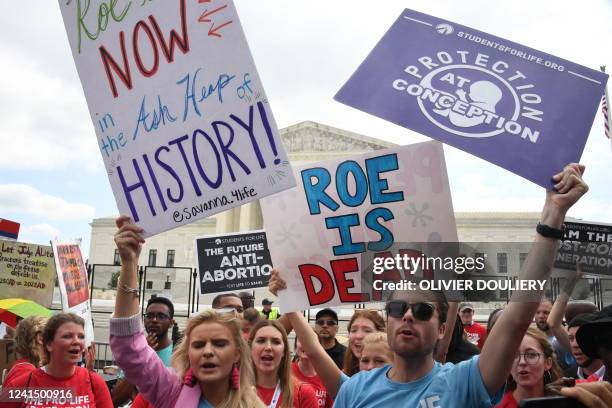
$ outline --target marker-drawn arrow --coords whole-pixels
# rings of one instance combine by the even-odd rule
[[[223,5],[223,6],[217,8],[210,11],[206,10],[204,11],[198,19],[199,22],[211,22],[213,21],[209,18],[208,17],[213,14],[227,7],[227,5]]]
[[[226,26],[232,23],[233,21],[230,20],[230,21],[224,23],[220,25],[215,27],[214,22],[211,26],[208,32],[208,36],[213,36],[222,37],[217,31]]]

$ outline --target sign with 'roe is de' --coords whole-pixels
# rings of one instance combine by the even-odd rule
[[[373,152],[348,159],[333,160],[304,166],[295,170],[300,182],[297,187],[265,198],[261,203],[272,261],[287,283],[287,289],[278,292],[283,311],[292,311],[350,303],[373,302],[372,287],[362,286],[362,275],[367,266],[362,264],[364,253],[385,253],[396,243],[429,242],[457,242],[457,234],[442,144],[437,142],[428,142]]]
[[[213,0],[141,1],[59,0],[73,55],[88,104],[98,143],[120,212],[129,216],[143,227],[147,237],[294,186],[295,182],[266,96],[251,55],[232,0]]]
[[[551,177],[563,169],[566,164],[579,161],[608,77],[602,73],[513,42],[451,22],[406,9],[335,97],[339,101],[451,145],[489,161],[547,188],[552,187]]]

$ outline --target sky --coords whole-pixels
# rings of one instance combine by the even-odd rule
[[[431,139],[334,101],[333,97],[404,9],[408,8],[450,20],[554,55],[594,69],[607,64],[612,72],[612,1],[517,0],[493,2],[489,0],[368,1],[352,0],[234,0],[279,129],[308,120],[404,145]],[[4,4],[0,20],[0,217],[21,223],[20,242],[46,243],[53,238],[83,240],[83,252],[87,257],[91,230],[89,223],[95,218],[116,215],[118,211],[103,164],[57,1],[23,0]],[[542,188],[490,163],[446,145],[445,153],[455,211],[540,211],[545,193]],[[610,141],[604,137],[602,115],[598,110],[581,162],[587,166],[585,177],[591,191],[570,211],[569,216],[591,221],[612,223],[612,152]]]

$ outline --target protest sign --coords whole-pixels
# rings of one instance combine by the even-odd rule
[[[293,186],[295,182],[269,104],[249,50],[235,7],[231,0],[134,2],[59,0],[60,5],[73,55],[82,84],[104,163],[120,213],[129,216],[143,228],[146,237],[198,220]]]
[[[62,308],[64,312],[69,312],[77,314],[85,320],[85,336],[86,344],[89,345],[93,340],[94,335],[92,321],[90,304],[89,300],[90,296],[88,282],[87,271],[84,264],[79,246],[75,243],[62,243],[53,241],[52,245],[62,303]]]
[[[608,77],[603,73],[513,42],[445,20],[406,9],[334,98],[338,101],[441,141],[484,159],[549,189],[552,185],[551,176],[561,171],[567,163],[579,162]]]
[[[554,266],[559,269],[576,270],[576,264],[580,263],[580,269],[585,273],[597,275],[612,275],[612,225],[608,224],[573,221],[571,222],[565,222],[565,230],[564,239],[557,253]]]
[[[0,240],[0,298],[21,298],[31,300],[45,307],[51,306],[53,296],[55,268],[52,248],[48,246],[18,242]]]
[[[272,269],[272,264],[264,231],[252,231],[245,233],[240,233],[204,236],[196,238],[196,246],[201,294],[207,294],[267,287],[269,275]]]
[[[5,219],[0,218],[0,239],[11,240],[17,240],[20,228],[20,224],[16,222]]]
[[[457,242],[457,234],[442,144],[436,142],[429,142],[377,151],[347,159],[332,160],[296,168],[296,178],[301,180],[296,188],[268,197],[261,201],[267,236],[273,263],[287,282],[288,289],[279,293],[282,310],[288,311],[350,303],[370,301],[368,293],[372,288],[361,288],[361,255],[367,251],[383,252],[398,242]]]

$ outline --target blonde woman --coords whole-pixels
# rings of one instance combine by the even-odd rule
[[[4,380],[3,384],[14,378],[26,373],[33,371],[41,365],[43,355],[42,346],[42,336],[45,324],[47,320],[45,317],[35,316],[30,316],[21,321],[16,327],[14,340],[15,352],[18,358],[13,366],[7,374]]]
[[[375,333],[371,333],[365,336],[362,343],[363,344],[361,353],[361,357],[359,361],[359,371],[368,371],[375,368],[379,368],[392,363],[393,361],[393,353],[390,348],[387,339],[387,333],[376,332]]]
[[[122,262],[114,316],[111,320],[111,350],[128,381],[137,386],[144,398],[157,408],[188,407],[242,408],[263,407],[255,391],[250,357],[248,348],[241,336],[239,321],[234,314],[205,311],[189,319],[182,341],[174,351],[171,361],[175,371],[166,368],[153,349],[148,346],[139,314],[136,267],[143,243],[142,229],[131,222],[128,217],[122,216],[116,221],[118,229],[115,240]]]
[[[314,389],[308,384],[293,380],[291,369],[291,358],[287,336],[282,324],[275,320],[261,320],[251,331],[250,338],[251,352],[257,387],[257,393],[264,404],[270,408],[317,408],[318,404]]]

